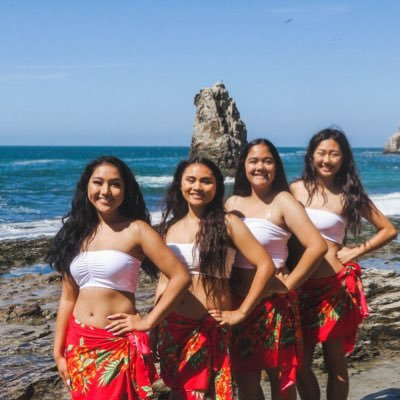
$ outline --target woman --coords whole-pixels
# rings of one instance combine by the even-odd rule
[[[160,326],[158,336],[159,341],[158,348],[161,366],[161,376],[171,389],[170,400],[183,399],[205,399],[208,395],[215,399],[232,399],[232,392],[230,366],[228,355],[228,328],[223,324],[232,325],[239,322],[249,314],[268,281],[273,277],[275,270],[271,259],[237,216],[226,214],[223,203],[224,189],[223,177],[217,166],[207,158],[194,158],[179,164],[174,174],[173,181],[166,194],[166,205],[161,224],[161,230],[168,245],[186,265],[191,276],[192,284],[173,311]],[[234,248],[238,248],[257,269],[247,295],[238,308],[232,311],[229,284],[229,279],[235,252]],[[167,278],[162,276],[157,290],[156,302],[163,299]]]
[[[312,400],[321,398],[317,380],[311,369],[313,353],[317,342],[322,342],[325,364],[328,370],[327,398],[337,400],[348,399],[349,381],[345,355],[353,350],[358,326],[368,311],[360,278],[361,272],[360,267],[354,261],[360,256],[384,245],[395,238],[396,230],[390,222],[374,205],[364,190],[359,178],[350,146],[344,133],[337,129],[324,129],[311,137],[305,157],[305,168],[301,180],[294,182],[291,186],[292,193],[305,207],[310,218],[326,240],[329,250],[309,281],[304,284],[299,292],[303,331],[305,342],[303,367],[298,375],[298,389],[302,399]],[[353,247],[342,245],[348,229],[354,234],[359,233],[362,218],[365,218],[376,227],[377,233],[363,244]]]
[[[62,274],[62,293],[57,318],[54,351],[54,356],[60,376],[71,392],[73,399],[138,399],[147,398],[152,395],[151,383],[157,377],[151,359],[146,331],[157,325],[166,314],[189,283],[189,276],[172,251],[167,248],[160,237],[149,225],[149,217],[138,184],[128,166],[117,158],[105,156],[93,161],[87,165],[79,180],[73,197],[71,210],[63,220],[63,225],[53,241],[47,258],[55,269]],[[145,256],[151,259],[169,279],[163,298],[146,317],[142,318],[138,313],[135,304],[135,294],[141,262]]]
[[[290,193],[280,156],[274,145],[266,139],[256,139],[249,143],[244,149],[241,155],[233,189],[233,196],[229,198],[226,204],[227,209],[242,217],[244,222],[271,256],[277,269],[277,278],[284,278],[285,285],[291,291],[299,286],[312,272],[312,267],[322,256],[326,250],[326,245],[301,206]],[[302,350],[301,331],[298,313],[297,298],[294,291],[287,294],[275,294],[267,293],[247,319],[233,329],[232,352],[232,363],[239,391],[240,399],[264,399],[260,383],[262,369],[267,371],[271,386],[272,399],[296,399],[296,370],[301,362]],[[254,269],[245,254],[237,254],[234,264],[232,279],[234,290],[238,296],[247,293],[249,285],[254,276]],[[292,233],[298,237],[305,249],[303,256],[290,274],[286,264],[288,253],[288,241]],[[279,291],[279,287],[273,285],[269,291]]]

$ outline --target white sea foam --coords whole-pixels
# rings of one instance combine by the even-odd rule
[[[67,160],[61,159],[38,159],[36,160],[29,160],[17,161],[13,162],[13,165],[18,166],[22,166],[38,164],[52,164],[61,162],[65,162]]]
[[[156,187],[154,188],[161,187],[165,187],[171,183],[172,181],[172,176],[136,176],[137,180],[139,184],[144,186],[147,187]]]
[[[382,213],[388,216],[400,215],[400,192],[395,192],[387,194],[382,194],[370,195],[371,199],[374,203],[379,209]]]

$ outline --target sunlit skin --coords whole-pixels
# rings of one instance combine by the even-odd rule
[[[265,144],[258,144],[251,147],[245,160],[245,170],[247,179],[251,187],[251,196],[244,197],[235,195],[229,198],[226,204],[228,210],[238,215],[249,218],[267,219],[274,224],[294,234],[299,237],[305,249],[305,253],[291,275],[286,267],[277,270],[277,276],[272,283],[264,292],[265,297],[277,292],[286,293],[287,290],[291,290],[296,288],[309,277],[312,272],[312,268],[324,253],[326,247],[320,235],[307,216],[303,208],[289,192],[278,192],[273,189],[273,184],[276,174],[276,163],[270,150]],[[259,400],[264,399],[263,391],[260,385],[261,371],[239,374],[235,375],[239,390],[239,398]],[[294,385],[290,386],[285,392],[281,392],[279,374],[278,369],[267,370],[271,386],[272,400],[283,399],[287,400],[296,398],[296,390]],[[233,268],[232,283],[234,291],[243,296],[249,289],[249,285],[254,277],[254,270]]]
[[[69,386],[69,376],[64,355],[64,346],[69,317],[71,313],[84,324],[107,330],[119,336],[134,330],[139,331],[147,331],[157,324],[165,315],[169,308],[177,299],[177,295],[182,292],[189,283],[189,277],[184,267],[170,249],[166,247],[160,236],[146,223],[138,220],[134,221],[120,214],[119,207],[124,200],[125,188],[123,180],[118,169],[113,164],[102,164],[95,169],[88,182],[87,191],[88,200],[96,209],[99,219],[99,224],[95,232],[83,242],[81,251],[92,252],[103,250],[114,250],[122,252],[141,260],[147,255],[159,268],[162,273],[169,277],[169,284],[162,302],[143,319],[138,313],[135,304],[135,297],[133,293],[98,287],[88,287],[80,290],[73,278],[67,275],[63,276],[62,293],[57,317],[56,332],[54,347],[54,356],[60,375],[68,388]]]
[[[333,138],[320,141],[313,154],[313,161],[318,181],[318,188],[314,196],[310,199],[303,181],[294,182],[291,186],[292,193],[302,204],[310,208],[325,210],[344,217],[343,190],[336,184],[335,177],[341,168],[343,160],[343,153],[339,144]],[[344,264],[355,260],[360,256],[384,245],[393,239],[396,235],[396,230],[388,219],[377,209],[377,208],[373,207],[369,210],[362,210],[363,217],[367,219],[377,229],[377,233],[366,242],[357,246],[348,247],[326,239],[328,251],[311,278],[321,278],[336,275],[342,270]],[[346,360],[342,348],[342,338],[335,338],[322,343],[325,362],[328,370],[327,400],[341,400],[347,399],[349,388],[349,380]],[[305,338],[303,367],[298,375],[298,389],[302,399],[312,400],[320,398],[320,391],[318,382],[311,368],[315,345]]]

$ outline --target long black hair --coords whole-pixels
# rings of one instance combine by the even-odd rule
[[[85,168],[77,184],[73,197],[70,211],[62,218],[62,226],[54,238],[50,246],[46,259],[55,270],[63,274],[70,275],[70,264],[73,259],[79,252],[84,241],[94,234],[99,223],[99,218],[95,207],[89,202],[87,193],[88,183],[95,169],[99,166],[105,164],[109,164],[115,166],[118,170],[124,183],[124,199],[118,210],[121,215],[134,220],[142,220],[150,224],[150,215],[147,209],[138,184],[130,168],[121,160],[112,156],[102,156],[90,162]]]
[[[285,174],[282,160],[276,147],[268,140],[263,138],[255,139],[248,143],[243,149],[240,156],[233,189],[233,194],[245,197],[250,196],[252,191],[251,186],[246,175],[245,162],[251,148],[257,145],[265,145],[271,153],[275,162],[276,168],[276,172],[275,177],[272,183],[272,189],[278,192],[285,191],[289,192],[289,185]]]
[[[308,202],[311,202],[312,197],[316,194],[319,186],[318,176],[314,164],[314,153],[319,144],[325,140],[332,139],[339,145],[343,157],[341,167],[334,177],[335,183],[342,192],[343,196],[344,210],[344,214],[347,220],[347,226],[353,234],[357,234],[360,229],[363,212],[369,213],[375,207],[366,193],[361,182],[350,145],[344,132],[336,128],[326,128],[315,134],[310,140],[304,160],[305,164],[302,179],[307,190],[309,198]]]
[[[181,189],[182,176],[187,168],[193,164],[201,164],[210,169],[216,181],[216,194],[212,201],[205,206],[204,212],[200,220],[200,225],[195,240],[194,251],[198,251],[199,255],[201,278],[204,282],[207,295],[209,297],[215,298],[218,293],[219,286],[218,283],[219,279],[214,279],[211,277],[225,276],[225,265],[227,252],[230,241],[226,220],[226,212],[224,206],[224,179],[220,170],[211,160],[201,157],[193,157],[188,160],[184,160],[179,163],[173,176],[173,180],[167,190],[165,197],[165,204],[160,225],[160,232],[165,236],[171,226],[187,215],[189,208],[187,203],[182,194]]]

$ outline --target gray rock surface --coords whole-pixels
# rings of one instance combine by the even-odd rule
[[[223,83],[216,83],[210,88],[201,89],[199,93],[195,96],[194,103],[196,107],[196,113],[194,123],[194,131],[192,139],[190,156],[204,156],[214,161],[221,169],[225,176],[234,176],[236,169],[239,156],[242,149],[247,142],[247,133],[245,123],[240,119],[240,115],[234,100],[230,97],[228,92]]]
[[[396,132],[391,136],[389,138],[384,148],[383,153],[388,154],[400,154],[400,127],[399,130]]]

